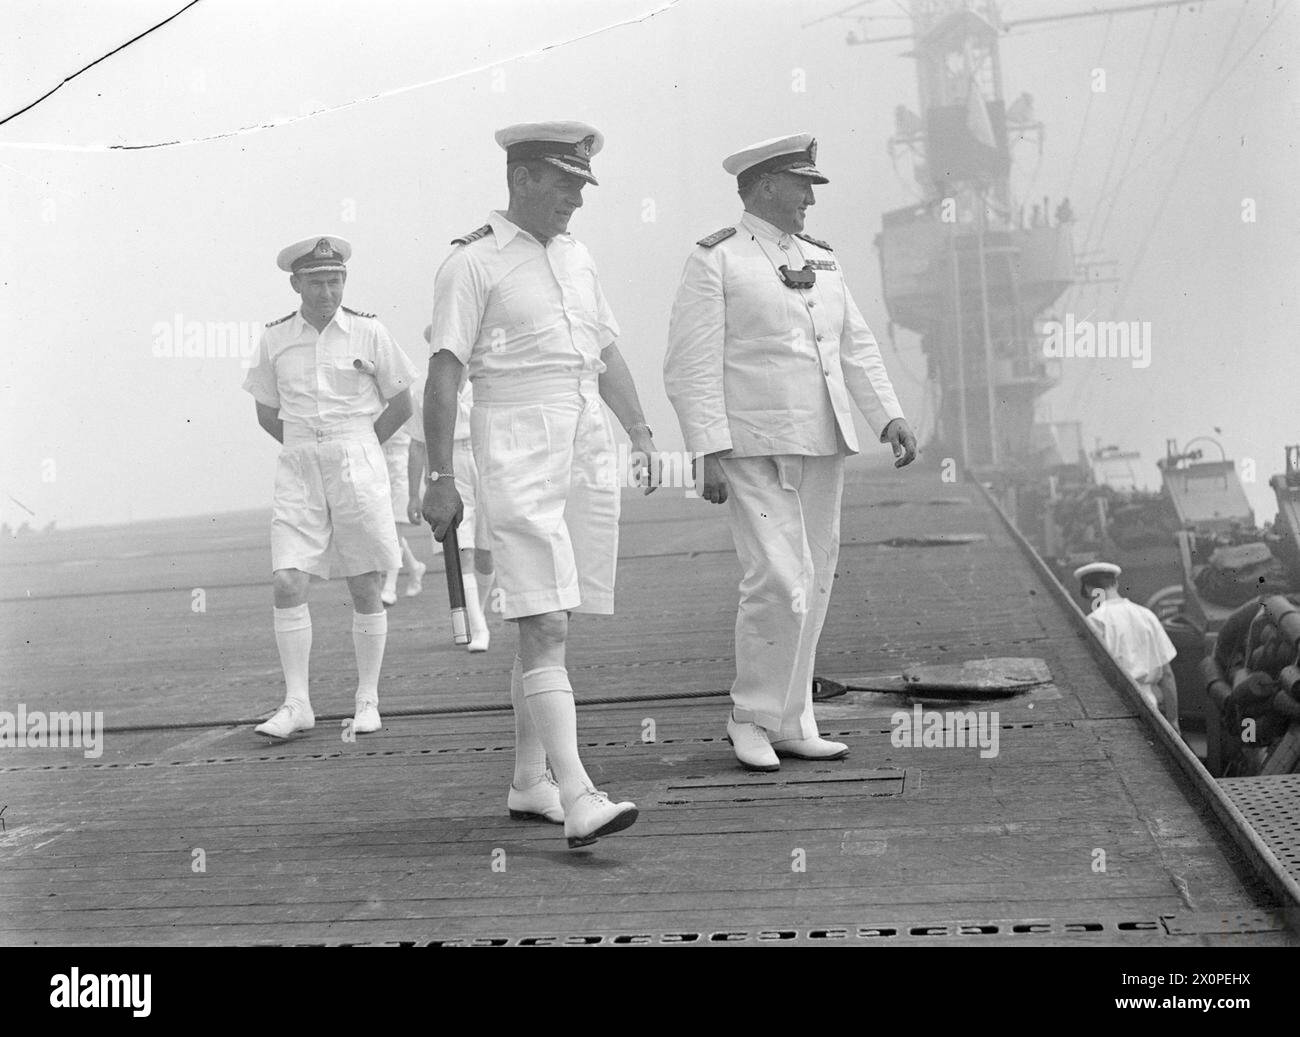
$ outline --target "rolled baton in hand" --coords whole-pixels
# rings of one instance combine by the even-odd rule
[[[459,646],[467,645],[470,640],[467,627],[467,615],[457,530],[455,525],[448,527],[442,544],[444,556],[448,594],[453,635],[453,643]]]

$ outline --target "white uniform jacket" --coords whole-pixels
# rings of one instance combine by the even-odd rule
[[[891,420],[903,416],[876,341],[849,292],[836,257],[829,247],[785,232],[746,212],[730,236],[711,235],[687,260],[672,311],[664,371],[666,391],[678,415],[688,451],[706,453],[731,450],[732,456],[825,455],[859,451],[849,403],[853,399],[878,437]],[[779,280],[778,266],[801,269],[807,260],[816,271],[816,284],[808,290],[788,288]]]

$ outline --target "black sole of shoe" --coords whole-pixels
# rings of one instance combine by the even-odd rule
[[[782,758],[797,759],[812,762],[821,762],[842,760],[848,757],[850,753],[849,750],[830,756],[805,756],[792,753],[775,750],[778,756]]]
[[[558,822],[554,821],[542,814],[517,810],[513,809],[509,809],[509,815],[512,820],[533,821],[538,821],[550,824],[563,824],[562,820]]]
[[[614,818],[609,822],[586,837],[571,837],[567,839],[569,848],[577,848],[589,845],[602,837],[624,830],[632,825],[637,819],[639,815],[638,809],[634,808]]]

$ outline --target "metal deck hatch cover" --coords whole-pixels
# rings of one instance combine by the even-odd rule
[[[1300,774],[1281,775],[1220,779],[1219,784],[1291,876],[1300,882]]]

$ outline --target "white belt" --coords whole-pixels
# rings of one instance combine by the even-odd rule
[[[494,404],[525,404],[568,401],[580,396],[589,399],[599,398],[599,377],[593,373],[575,373],[513,378],[511,377],[474,380],[473,387],[475,403]]]
[[[376,439],[373,424],[368,418],[356,420],[318,428],[287,421],[283,423],[283,446],[305,445],[330,441],[353,441],[369,439]]]

